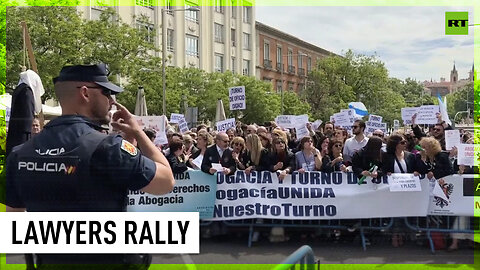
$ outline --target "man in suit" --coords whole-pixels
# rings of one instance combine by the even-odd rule
[[[232,151],[229,147],[229,138],[227,134],[223,132],[216,134],[215,145],[208,147],[205,152],[201,167],[202,171],[206,173],[213,174],[218,171],[212,167],[212,163],[220,163],[223,168],[223,173],[226,175],[230,175],[234,173],[236,168],[236,164],[232,156]]]

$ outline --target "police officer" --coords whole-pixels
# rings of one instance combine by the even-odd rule
[[[125,211],[128,190],[140,190],[157,195],[168,193],[173,189],[174,178],[167,160],[140,128],[133,116],[125,107],[113,100],[112,96],[124,90],[108,81],[106,65],[89,65],[65,66],[54,80],[55,93],[62,108],[62,116],[50,121],[39,134],[22,145],[15,147],[7,160],[7,211],[77,212],[100,211],[110,212]],[[73,269],[73,265],[62,267],[58,264],[115,264],[121,269],[136,264],[148,262],[151,257],[132,254],[38,254],[39,269],[51,267],[62,269]],[[107,135],[100,132],[102,124],[111,123],[113,127],[123,132],[125,139],[118,135]],[[112,116],[109,111],[114,103],[118,109]],[[127,140],[136,140],[141,152]],[[80,269],[93,269],[89,266],[76,266]]]

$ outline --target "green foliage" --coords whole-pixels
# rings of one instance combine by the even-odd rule
[[[474,108],[474,83],[470,83],[459,89],[453,93],[447,95],[447,109],[451,120],[454,120],[455,114],[458,112],[470,110],[472,115]],[[466,118],[468,113],[464,113],[463,115],[456,120],[458,120],[462,118]]]

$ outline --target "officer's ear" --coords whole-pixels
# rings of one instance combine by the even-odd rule
[[[82,99],[83,100],[87,101],[89,98],[89,92],[87,87],[85,86],[81,86],[80,89],[80,95]]]

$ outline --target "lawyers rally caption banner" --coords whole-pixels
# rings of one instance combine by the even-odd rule
[[[213,215],[215,200],[216,187],[215,180],[215,176],[204,173],[200,171],[190,171],[180,174],[175,174],[175,185],[172,191],[166,195],[158,196],[139,191],[130,191],[127,204],[127,211],[132,212],[199,212],[201,219],[211,218]]]

